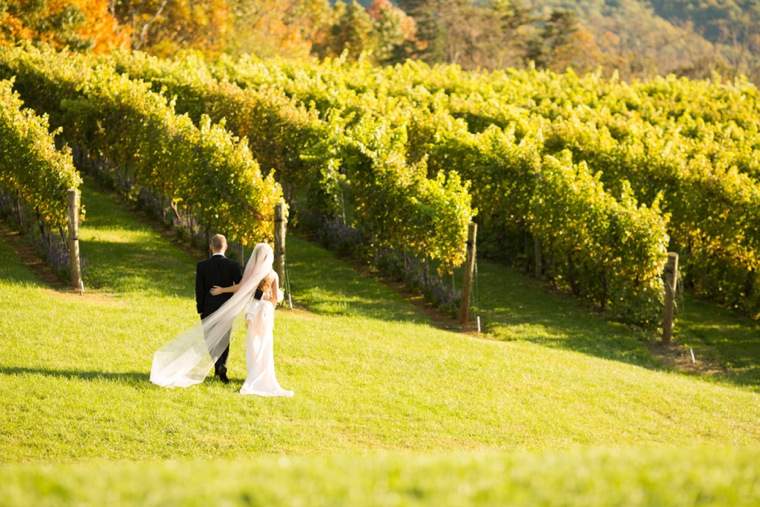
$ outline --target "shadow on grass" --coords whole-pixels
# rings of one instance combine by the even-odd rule
[[[149,241],[137,243],[105,241],[97,238],[92,241],[85,241],[81,248],[91,262],[87,280],[88,285],[97,288],[108,288],[120,292],[153,292],[163,296],[177,296],[195,298],[195,263],[182,254],[178,259],[177,252],[166,251],[170,248],[160,244],[154,245]]]
[[[676,340],[685,346],[693,349],[698,361],[703,358],[720,365],[726,369],[713,374],[716,378],[740,385],[751,386],[760,391],[760,323],[737,315],[729,309],[725,309],[695,298],[686,296],[682,310],[677,317],[674,335]]]
[[[117,292],[141,292],[150,291],[170,296],[194,297],[194,271],[196,260],[180,249],[173,246],[144,224],[140,223],[134,216],[108,194],[89,184],[82,186],[82,201],[87,211],[87,218],[80,230],[80,248],[89,261],[86,284],[95,287],[104,287]]]
[[[624,362],[651,369],[667,369],[666,365],[650,352],[644,342],[659,340],[656,334],[609,320],[571,297],[549,291],[515,270],[488,261],[479,261],[478,297],[481,313],[486,319],[488,331],[498,340],[522,340],[550,347],[569,350],[606,359]],[[711,372],[709,379],[760,390],[760,324],[705,302],[687,298],[687,311],[676,320],[675,341],[687,347],[694,347],[694,353],[719,365],[720,371]]]
[[[14,240],[4,234],[2,229],[10,230],[9,226],[5,224],[0,229],[0,257],[2,261],[0,264],[0,281],[13,285],[22,285],[31,288],[43,288],[48,287],[34,271],[32,267],[25,264],[12,245]],[[18,237],[17,241],[21,242],[28,241],[24,236]]]
[[[125,384],[138,384],[149,383],[150,374],[147,372],[112,372],[92,371],[70,370],[60,370],[40,368],[14,367],[0,367],[0,375],[40,375],[59,378],[90,381],[97,380],[103,380]]]
[[[500,340],[523,340],[554,348],[560,348],[607,359],[625,362],[649,368],[663,368],[661,364],[642,343],[646,336],[645,332],[606,319],[578,301],[558,293],[551,293],[545,288],[528,280],[526,276],[512,269],[488,261],[479,261],[478,294],[479,307],[486,320],[487,330]]]
[[[303,305],[315,313],[333,316],[355,316],[388,321],[424,322],[428,318],[414,306],[388,287],[359,273],[347,262],[340,259],[332,253],[301,238],[290,235],[288,239],[287,264],[289,277],[294,300],[294,306]]]

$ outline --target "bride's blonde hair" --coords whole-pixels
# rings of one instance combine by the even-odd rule
[[[258,290],[262,290],[263,292],[267,292],[271,288],[273,281],[273,277],[271,273],[271,271],[266,277],[262,279],[257,288]]]

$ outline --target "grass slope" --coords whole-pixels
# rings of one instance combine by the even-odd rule
[[[576,351],[584,354],[628,363],[651,369],[663,369],[664,365],[651,353],[645,342],[659,342],[659,336],[609,320],[598,314],[585,308],[579,300],[557,293],[549,293],[515,270],[498,264],[480,260],[479,266],[477,307],[490,337],[502,341],[524,341],[552,348]],[[708,361],[700,370],[709,372],[702,379],[726,385],[745,387],[760,393],[760,323],[739,315],[729,309],[724,309],[686,294],[678,298],[678,310],[674,335],[675,342],[693,349],[698,361]],[[459,269],[457,273],[461,281],[463,274]]]
[[[480,297],[492,300],[489,319],[497,340],[476,338],[432,328],[422,313],[384,286],[360,275],[326,251],[290,236],[288,258],[295,302],[312,310],[277,311],[275,354],[280,384],[297,392],[294,399],[263,399],[237,395],[245,370],[241,329],[233,337],[230,386],[212,379],[188,389],[163,390],[147,382],[152,355],[159,346],[196,320],[192,290],[195,259],[172,246],[96,189],[86,186],[82,195],[89,216],[79,235],[98,289],[81,296],[51,290],[41,285],[6,245],[0,245],[0,340],[4,347],[0,360],[0,470],[1,498],[49,491],[52,499],[101,499],[111,491],[143,505],[169,498],[186,500],[179,488],[202,497],[209,480],[232,474],[261,474],[256,500],[265,503],[291,489],[300,496],[315,492],[348,502],[354,494],[368,494],[369,481],[354,489],[352,477],[364,470],[382,484],[406,461],[412,460],[410,491],[416,491],[429,468],[453,499],[460,494],[455,477],[486,475],[497,485],[497,470],[544,470],[552,456],[493,455],[500,452],[551,451],[595,446],[613,447],[756,446],[760,441],[760,395],[751,389],[713,383],[661,370],[632,332],[599,319],[573,302],[547,293],[508,270],[494,266],[481,268]],[[703,490],[707,498],[721,498],[738,483],[756,485],[757,471],[744,465],[756,457],[756,451],[706,450],[641,452],[622,451],[619,474],[631,476],[630,490],[660,483],[639,469],[641,459],[661,468],[660,480],[669,481],[668,459],[695,471],[727,467],[723,484]],[[599,473],[614,483],[616,451],[600,461],[594,450],[559,458],[561,470],[590,471],[577,476],[579,494],[599,494],[587,478]],[[105,465],[101,460],[240,459],[254,461],[208,464]],[[263,472],[281,463],[273,455],[302,455],[293,471],[278,482]],[[230,504],[246,504],[238,495],[254,487],[246,479],[229,479]],[[156,475],[175,485],[163,493],[149,493]],[[519,480],[512,491],[506,485],[498,498],[523,498]],[[544,473],[560,492],[563,478]],[[392,496],[413,504],[415,499],[397,490]],[[97,471],[92,487],[76,486]],[[345,475],[323,485],[331,470]],[[451,453],[455,455],[423,458],[417,453]],[[485,457],[455,457],[472,451],[486,453]],[[695,474],[683,487],[689,489],[700,479]],[[41,463],[72,463],[51,468]]]
[[[760,323],[739,316],[728,310],[718,308],[701,300],[686,297],[678,319],[674,334],[677,341],[688,347],[692,347],[697,357],[704,357],[720,367],[712,377],[717,381],[744,386],[760,393]]]

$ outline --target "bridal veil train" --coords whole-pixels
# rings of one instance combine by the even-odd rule
[[[274,255],[270,246],[263,243],[256,246],[245,268],[243,277],[236,293],[217,311],[163,346],[155,353],[151,370],[150,381],[162,387],[185,387],[202,382],[227,346],[229,341],[228,333],[235,319],[250,303],[257,288],[261,282],[272,270]]]

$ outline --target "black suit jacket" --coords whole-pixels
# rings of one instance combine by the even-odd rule
[[[196,294],[197,310],[203,319],[217,310],[234,295],[231,293],[227,293],[216,296],[212,296],[209,291],[214,286],[227,287],[240,282],[242,278],[241,270],[237,262],[226,258],[220,255],[216,255],[206,260],[202,261],[197,264],[196,276]]]

